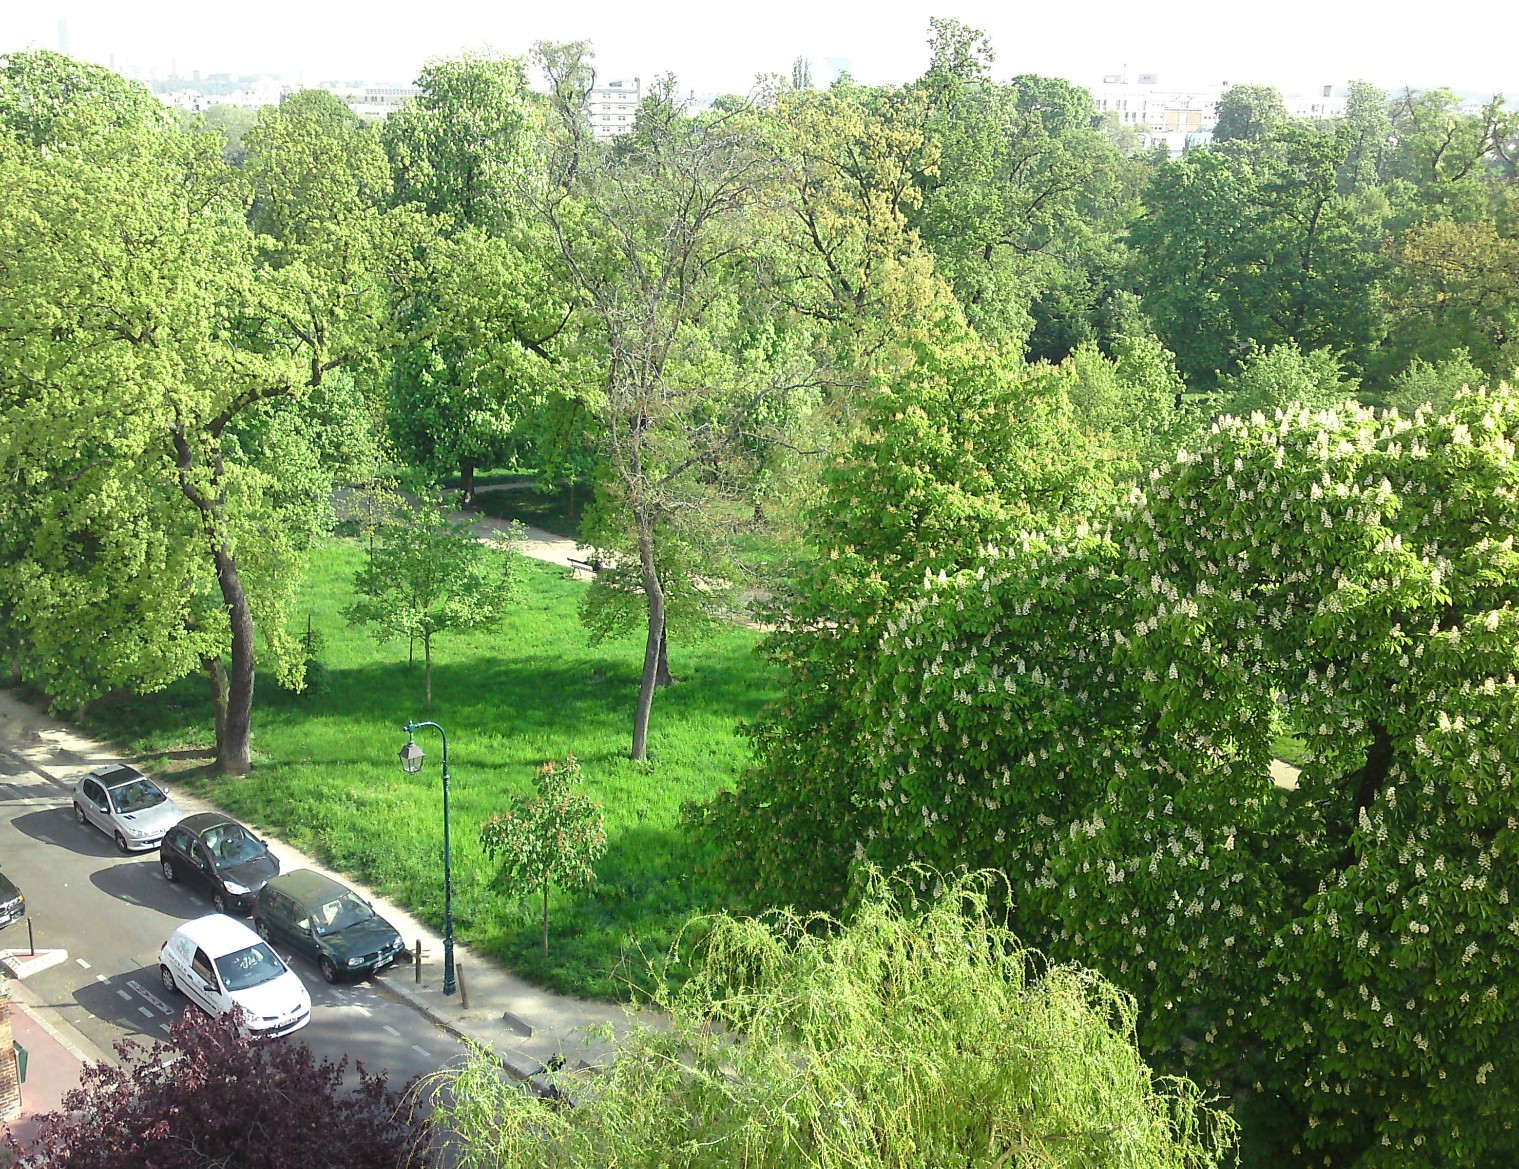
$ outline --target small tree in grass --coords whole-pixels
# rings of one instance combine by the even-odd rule
[[[515,537],[502,544],[487,545],[476,539],[466,524],[454,523],[440,507],[424,505],[410,508],[381,530],[377,549],[354,579],[359,598],[343,611],[350,625],[372,625],[381,641],[401,635],[421,642],[424,650],[425,706],[431,709],[431,649],[434,636],[486,627],[498,621],[506,605],[515,598],[518,557]]]
[[[517,797],[507,811],[493,814],[480,829],[485,852],[501,858],[500,883],[511,895],[541,890],[544,955],[548,955],[550,885],[569,889],[588,888],[594,881],[594,866],[606,850],[607,840],[601,806],[574,788],[580,776],[580,766],[572,754],[563,763],[547,762],[539,767],[535,779],[537,794]]]
[[[304,1169],[308,1166],[343,1166],[347,1169],[423,1169],[432,1164],[426,1121],[414,1120],[402,1096],[389,1088],[386,1075],[369,1076],[358,1064],[359,1084],[351,1091],[343,1091],[344,1062],[317,1061],[309,1047],[298,1041],[254,1041],[243,1034],[232,1017],[213,1018],[189,1010],[171,1029],[167,1043],[141,1044],[127,1039],[116,1044],[120,1065],[98,1062],[83,1069],[80,1086],[64,1096],[64,1110],[41,1116],[36,1141],[22,1152],[23,1163],[36,1169],[202,1169],[209,1166],[236,1166],[240,1169]]]

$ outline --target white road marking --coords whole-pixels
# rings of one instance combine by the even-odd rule
[[[105,985],[109,985],[111,980],[108,976],[97,974],[96,978],[98,982]]]
[[[400,1032],[394,1028],[388,1025],[383,1025],[383,1029],[393,1037],[400,1037]]]
[[[82,958],[76,958],[76,961],[79,966],[87,970],[91,968],[91,964]]]
[[[127,1001],[131,1000],[132,996],[130,992],[126,990],[118,988],[116,992],[120,997]]]
[[[411,1049],[419,1054],[425,1059],[429,1059],[433,1058],[429,1052],[423,1048],[417,1045],[412,1045]]]
[[[146,1007],[138,1007],[139,1013],[146,1017],[151,1019],[155,1013],[152,1010]]]
[[[127,985],[132,990],[140,997],[165,1014],[173,1015],[169,1005],[141,984],[135,980],[130,980]]]
[[[165,1023],[160,1023],[160,1029],[166,1033],[170,1032],[171,1029],[169,1024]]]
[[[44,834],[38,834],[37,839],[46,844],[51,845],[56,845],[56,841],[52,838]]]
[[[121,899],[131,904],[138,905],[143,904],[135,897],[126,893],[119,894]]]

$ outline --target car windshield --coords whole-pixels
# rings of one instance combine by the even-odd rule
[[[166,794],[150,780],[144,777],[139,777],[119,786],[110,788],[109,792],[112,804],[119,813],[136,813],[156,806],[165,802],[167,798]]]
[[[215,964],[224,985],[230,993],[263,984],[276,978],[284,972],[285,968],[278,957],[261,942],[216,959]]]
[[[265,847],[238,825],[222,824],[207,830],[203,835],[203,841],[218,870],[232,868],[263,855]]]
[[[372,908],[360,898],[351,892],[346,892],[338,898],[324,903],[311,915],[317,934],[323,936],[335,933],[369,919],[374,916]]]

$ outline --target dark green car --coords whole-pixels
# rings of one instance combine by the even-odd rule
[[[398,932],[363,899],[343,885],[312,870],[302,869],[270,879],[259,892],[253,911],[253,925],[260,936],[272,943],[280,943],[316,962],[326,982],[369,975],[398,959],[406,950]]]

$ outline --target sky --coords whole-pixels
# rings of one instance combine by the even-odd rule
[[[483,49],[524,56],[535,40],[590,40],[600,78],[651,77],[669,71],[696,94],[747,91],[757,73],[787,73],[796,57],[846,59],[856,80],[869,84],[900,83],[920,75],[926,65],[929,16],[951,17],[989,34],[996,55],[995,78],[1031,72],[1092,85],[1109,73],[1157,73],[1163,86],[1235,82],[1273,84],[1287,92],[1363,78],[1388,88],[1436,86],[1519,98],[1519,6],[1512,0],[1471,0],[1448,12],[1363,0],[1277,0],[1273,3],[1203,0],[1060,0],[1022,5],[1013,0],[843,0],[762,0],[746,3],[647,0],[467,3],[456,0],[266,0],[246,5],[175,0],[0,0],[0,52],[31,46],[59,49],[59,20],[66,20],[70,55],[97,62],[180,73],[282,73],[287,83],[350,80],[410,82],[426,59]]]

